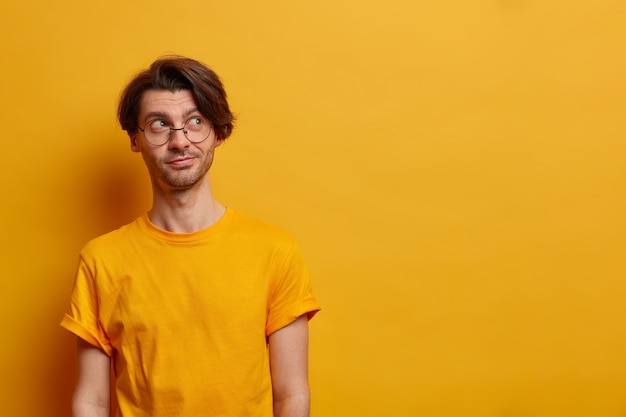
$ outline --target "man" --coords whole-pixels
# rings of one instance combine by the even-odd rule
[[[309,416],[309,393],[307,377],[308,321],[320,309],[310,290],[306,269],[295,241],[283,231],[245,217],[214,200],[208,176],[216,148],[231,135],[234,120],[221,81],[213,71],[195,60],[177,56],[159,59],[132,80],[121,95],[118,111],[119,123],[129,136],[131,150],[142,154],[152,182],[153,208],[130,224],[90,241],[81,251],[71,302],[61,325],[78,336],[78,377],[72,405],[74,417],[110,416],[110,370],[113,363],[115,397],[113,415],[131,417],[259,416],[296,417]]]

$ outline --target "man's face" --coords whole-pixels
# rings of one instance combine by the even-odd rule
[[[166,144],[159,146],[154,146],[147,142],[144,134],[140,131],[131,136],[131,149],[136,152],[140,152],[146,164],[154,186],[163,189],[188,189],[204,178],[212,164],[215,147],[220,145],[222,140],[216,138],[213,128],[209,137],[201,143],[192,143],[185,136],[182,130],[172,131],[170,139]],[[175,128],[181,128],[189,120],[195,116],[202,116],[198,110],[193,96],[189,90],[181,90],[174,92],[166,90],[147,90],[142,97],[141,106],[138,118],[138,126],[143,128],[146,124],[155,122],[165,124]]]

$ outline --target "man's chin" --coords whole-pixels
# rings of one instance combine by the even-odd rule
[[[177,190],[184,190],[189,189],[193,187],[200,182],[201,178],[196,176],[182,175],[171,175],[163,178],[161,182],[169,188]]]
[[[208,170],[197,169],[200,167],[185,167],[187,168],[175,169],[162,169],[159,178],[159,182],[165,187],[172,190],[185,190],[190,189],[199,184],[208,173]]]

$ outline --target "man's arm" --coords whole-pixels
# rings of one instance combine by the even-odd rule
[[[91,345],[78,337],[77,349],[78,369],[77,382],[72,402],[72,417],[110,417],[110,358],[100,349]]]
[[[303,315],[290,324],[270,335],[269,340],[270,363],[274,402],[274,417],[309,417],[310,403],[310,398],[308,382],[308,323],[307,316]]]

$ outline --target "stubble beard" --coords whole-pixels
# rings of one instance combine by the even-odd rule
[[[154,182],[171,189],[182,190],[188,189],[194,186],[204,178],[212,165],[214,150],[212,147],[204,156],[199,152],[192,152],[186,151],[173,153],[165,157],[158,160],[149,159],[144,157],[144,160],[153,181]],[[166,162],[172,159],[179,157],[189,156],[190,155],[196,157],[196,163],[192,167],[177,169],[171,168]]]

